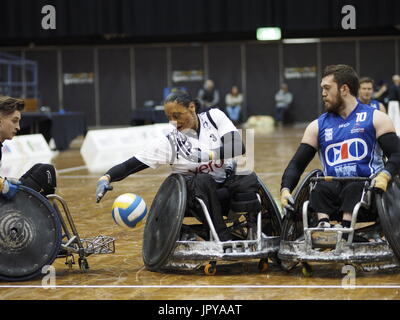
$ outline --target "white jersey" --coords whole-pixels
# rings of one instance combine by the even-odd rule
[[[218,109],[211,109],[207,112],[198,113],[199,125],[199,129],[198,134],[193,131],[184,134],[172,126],[169,133],[146,147],[134,156],[140,161],[152,168],[156,168],[163,164],[170,164],[173,173],[189,174],[202,173],[210,174],[216,182],[223,182],[226,177],[225,169],[227,163],[232,162],[228,160],[218,160],[198,163],[190,159],[190,155],[193,150],[198,148],[204,151],[208,151],[212,149],[216,149],[222,146],[221,137],[229,132],[237,131],[237,129],[225,114]]]

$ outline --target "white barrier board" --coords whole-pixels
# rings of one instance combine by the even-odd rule
[[[81,154],[90,172],[102,172],[117,164],[122,162],[130,158],[148,143],[153,143],[159,137],[170,131],[171,125],[167,123],[162,124],[146,125],[142,126],[113,129],[89,130],[80,149]]]

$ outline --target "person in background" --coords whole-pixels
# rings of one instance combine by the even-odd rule
[[[386,109],[384,105],[380,102],[376,100],[372,99],[373,95],[374,87],[374,80],[368,77],[362,77],[359,81],[359,85],[358,100],[362,103],[370,106],[385,113],[386,113]]]
[[[288,86],[286,83],[282,83],[279,91],[276,93],[275,98],[276,105],[275,114],[275,121],[280,127],[283,123],[285,112],[287,111],[293,100],[293,95],[289,91]]]
[[[392,77],[393,84],[389,87],[388,92],[388,100],[391,101],[400,101],[400,75],[396,74]]]
[[[204,88],[203,88],[199,90],[197,99],[199,100],[203,108],[207,108],[215,106],[218,104],[220,99],[219,92],[215,87],[214,81],[209,79],[205,81]]]
[[[235,84],[231,89],[231,90],[225,97],[225,101],[227,114],[230,120],[236,125],[239,123],[241,110],[241,106],[243,102],[243,96],[239,91],[238,87]]]
[[[377,87],[372,97],[376,100],[380,102],[387,108],[389,99],[388,98],[388,88],[387,84],[384,80],[380,80],[377,84]]]

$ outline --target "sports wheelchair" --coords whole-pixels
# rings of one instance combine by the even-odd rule
[[[115,238],[100,235],[92,238],[81,239],[79,235],[70,212],[66,203],[60,196],[53,194],[47,195],[47,198],[32,189],[21,185],[16,195],[11,201],[0,197],[0,281],[26,281],[39,276],[42,272],[42,268],[52,264],[56,258],[66,258],[65,264],[70,268],[75,264],[74,254],[78,255],[79,268],[84,271],[89,268],[87,257],[93,254],[105,254],[115,252]]]
[[[191,216],[186,207],[187,203],[187,190],[184,176],[180,174],[171,174],[162,184],[157,193],[150,208],[144,231],[142,254],[145,266],[148,270],[160,272],[164,270],[194,270],[199,269],[203,266],[203,270],[206,275],[214,275],[217,270],[216,265],[218,260],[233,261],[248,259],[259,259],[258,269],[263,272],[269,268],[268,258],[278,263],[277,252],[279,248],[281,227],[281,214],[271,194],[261,180],[257,177],[260,189],[252,197],[248,194],[238,194],[233,196],[228,214],[223,218],[235,240],[220,242],[209,213],[202,199],[195,198],[200,204],[208,224],[184,224],[184,217]],[[258,206],[258,211],[251,214],[243,211],[256,202]]]
[[[400,195],[400,181],[398,175],[391,181],[386,192],[382,194],[373,190],[370,186],[370,178],[345,177],[341,178],[331,177],[324,177],[323,172],[319,170],[313,170],[300,183],[294,194],[294,210],[286,210],[282,224],[281,242],[278,256],[281,261],[281,267],[288,271],[292,270],[298,263],[302,263],[302,271],[305,276],[312,276],[312,269],[309,262],[321,262],[350,264],[363,271],[371,271],[397,268],[399,264],[400,252],[400,205],[398,199]],[[365,181],[364,188],[360,201],[354,207],[350,228],[316,228],[318,218],[316,213],[310,211],[308,207],[310,192],[319,181]],[[331,221],[339,220],[339,213],[330,217]],[[356,228],[356,223],[365,223],[363,227]],[[366,222],[375,222],[365,227]]]

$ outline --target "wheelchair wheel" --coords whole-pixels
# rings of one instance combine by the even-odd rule
[[[21,186],[13,200],[7,200],[0,196],[0,280],[7,281],[23,281],[35,278],[40,275],[43,267],[52,264],[57,256],[61,243],[61,223],[58,214],[47,199],[32,189]]]
[[[303,234],[303,230],[302,209],[303,203],[309,199],[310,193],[309,186],[311,177],[314,177],[323,175],[322,170],[315,169],[308,174],[302,181],[296,190],[293,196],[295,203],[294,207],[294,211],[288,210],[286,215],[284,216],[282,226],[282,240],[290,241],[294,241],[299,238]]]
[[[159,271],[164,266],[175,246],[179,236],[186,208],[187,192],[185,178],[179,174],[171,174],[162,184],[157,193],[153,201],[149,211],[144,230],[142,252],[143,260],[146,268],[152,271]]]
[[[282,227],[282,218],[279,210],[273,197],[265,185],[262,180],[257,177],[258,181],[260,185],[259,194],[261,198],[262,216],[262,232],[268,236],[280,236]]]
[[[386,192],[382,194],[375,194],[377,208],[383,232],[393,251],[397,258],[400,259],[400,205],[399,201],[400,193],[400,180],[397,175],[389,185]]]

